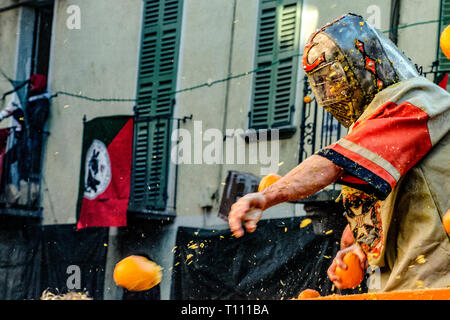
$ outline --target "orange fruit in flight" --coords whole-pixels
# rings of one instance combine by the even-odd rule
[[[446,213],[443,218],[443,222],[444,228],[446,232],[446,233],[450,234],[450,208]]]
[[[311,289],[305,289],[299,294],[297,298],[298,300],[302,300],[314,298],[320,297],[320,293],[315,290]]]
[[[338,266],[336,268],[335,273],[340,279],[344,289],[353,289],[357,287],[362,281],[364,276],[364,272],[361,267],[359,258],[355,253],[349,252],[343,257],[343,262],[347,265],[347,269],[343,269]]]
[[[116,284],[130,291],[144,291],[150,289],[161,282],[162,276],[161,267],[154,262],[142,256],[131,255],[118,262],[115,267],[113,274],[113,277]]]
[[[258,188],[258,192],[259,192],[273,184],[283,177],[277,174],[269,174],[262,178],[259,184]]]
[[[442,51],[447,58],[448,59],[450,59],[450,26],[447,26],[441,34],[440,39],[440,46]]]
[[[310,103],[312,101],[311,97],[307,96],[305,96],[303,101],[305,101],[303,102],[307,104]]]

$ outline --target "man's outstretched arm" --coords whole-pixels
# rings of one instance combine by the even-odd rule
[[[344,170],[325,158],[317,155],[313,155],[305,160],[278,181],[260,192],[246,195],[237,201],[232,207],[228,217],[231,232],[237,237],[243,236],[244,232],[242,225],[243,222],[247,231],[252,233],[256,228],[256,224],[261,217],[263,211],[275,205],[283,202],[297,200],[311,195],[319,191],[328,185],[334,182],[343,174]]]

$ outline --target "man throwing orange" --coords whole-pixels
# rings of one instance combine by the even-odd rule
[[[345,268],[342,258],[346,252],[354,252],[359,258],[362,268],[368,265],[381,268],[381,291],[426,288],[440,288],[450,286],[450,241],[442,223],[442,217],[450,206],[450,161],[449,116],[450,96],[446,91],[419,75],[415,67],[392,42],[364,21],[360,16],[348,14],[324,26],[312,35],[304,50],[303,65],[317,102],[350,130],[346,136],[306,159],[281,179],[261,192],[246,195],[233,205],[229,214],[229,227],[237,238],[255,230],[264,210],[277,204],[306,197],[335,182],[342,184],[342,197],[346,215],[355,243],[339,252],[327,274],[337,288],[342,288],[339,277],[333,272],[338,264]]]

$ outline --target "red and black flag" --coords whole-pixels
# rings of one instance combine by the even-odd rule
[[[84,127],[79,190],[77,209],[77,229],[89,227],[114,227],[127,226],[127,212],[130,190],[130,180],[132,161],[133,127],[133,116],[111,116],[98,118],[85,122]]]
[[[448,73],[446,73],[444,74],[439,77],[438,76],[437,82],[439,86],[445,90],[447,90],[448,80]]]

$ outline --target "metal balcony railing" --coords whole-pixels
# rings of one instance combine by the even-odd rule
[[[15,126],[7,129],[2,129],[0,136],[1,149],[0,160],[1,173],[0,182],[0,214],[35,217],[42,218],[42,210],[40,206],[41,192],[41,171],[43,154],[43,150],[48,136],[48,132],[34,132],[31,130],[18,131]]]

